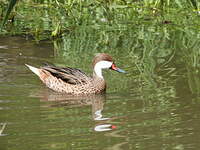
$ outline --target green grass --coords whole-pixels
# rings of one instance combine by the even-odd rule
[[[99,26],[106,26],[114,28],[126,28],[127,25],[139,25],[145,23],[152,23],[171,22],[181,24],[186,22],[178,22],[182,16],[188,17],[192,17],[192,21],[196,22],[195,21],[196,12],[199,11],[199,3],[195,0],[185,0],[181,1],[177,0],[173,1],[167,0],[160,0],[152,1],[154,0],[132,1],[104,1],[103,0],[97,1],[93,1],[89,0],[85,1],[75,0],[59,0],[53,1],[49,0],[41,1],[22,1],[12,0],[7,4],[7,1],[3,0],[0,6],[2,27],[1,28],[4,32],[1,34],[28,34],[39,40],[45,39],[53,37],[60,37],[64,33],[71,31],[80,26],[85,25],[91,25],[95,28],[99,28]],[[176,18],[178,13],[180,18]]]

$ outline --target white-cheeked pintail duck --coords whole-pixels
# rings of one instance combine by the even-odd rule
[[[102,73],[102,69],[110,69],[118,72],[125,73],[125,71],[121,69],[117,68],[111,56],[105,53],[100,53],[95,56],[93,60],[93,75],[91,76],[86,75],[85,73],[78,69],[74,68],[67,67],[63,68],[64,67],[58,67],[51,65],[46,65],[42,67],[38,68],[36,68],[32,66],[26,64],[26,65],[31,71],[37,75],[46,86],[55,91],[63,93],[75,95],[88,94],[96,94],[104,92],[106,89],[106,83],[103,77]]]

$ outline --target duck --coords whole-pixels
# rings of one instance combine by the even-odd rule
[[[32,66],[27,64],[25,64],[32,72],[36,74],[45,85],[52,90],[61,93],[73,95],[80,95],[97,94],[104,93],[106,90],[106,82],[103,76],[102,72],[104,69],[108,69],[119,72],[120,73],[125,73],[125,71],[117,67],[113,59],[109,54],[105,53],[98,53],[93,59],[92,65],[93,67],[93,73],[92,75],[88,75],[79,69],[75,68],[67,67],[58,67],[53,65],[45,64],[45,65],[38,68]]]

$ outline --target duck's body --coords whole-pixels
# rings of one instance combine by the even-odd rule
[[[94,71],[93,72],[93,76],[89,76],[85,74],[85,73],[78,69],[68,67],[64,68],[63,68],[47,65],[43,67],[37,68],[27,65],[31,71],[32,71],[37,75],[38,75],[41,80],[46,86],[55,91],[63,93],[75,95],[88,94],[96,94],[104,92],[106,89],[106,83],[102,75],[102,69],[110,69],[115,70],[119,72],[123,72],[124,71],[120,69],[115,66],[113,62],[111,57],[107,54],[103,53],[96,55],[93,61],[93,67]]]

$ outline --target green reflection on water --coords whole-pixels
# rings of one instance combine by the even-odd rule
[[[200,55],[199,46],[200,45],[199,38],[199,33],[194,30],[193,28],[183,27],[185,30],[177,28],[173,25],[167,26],[165,25],[161,26],[141,25],[138,27],[129,27],[125,30],[108,30],[103,28],[100,30],[96,30],[85,27],[64,36],[60,40],[54,41],[55,55],[58,59],[63,58],[63,61],[72,66],[78,66],[79,68],[83,68],[88,72],[91,68],[91,60],[95,53],[105,52],[111,54],[116,59],[116,63],[122,68],[126,70],[128,74],[123,76],[118,74],[109,72],[106,76],[112,76],[112,78],[107,77],[111,80],[111,86],[112,92],[117,91],[135,92],[141,95],[147,92],[148,94],[153,92],[155,94],[176,97],[176,92],[174,87],[177,78],[187,82],[185,86],[188,87],[191,94],[199,95],[199,87],[200,83],[198,78],[199,74]]]

